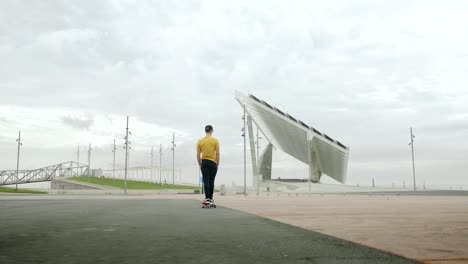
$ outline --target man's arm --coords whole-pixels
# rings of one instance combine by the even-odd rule
[[[201,151],[198,145],[197,146],[197,160],[200,167],[201,167],[201,162],[202,164],[201,157]]]

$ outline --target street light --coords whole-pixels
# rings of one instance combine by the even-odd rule
[[[23,144],[21,142],[21,131],[19,131],[18,138],[16,141],[18,142],[17,160],[16,177],[16,186],[15,190],[18,190],[19,172],[19,166],[20,152],[20,148]]]
[[[173,162],[172,171],[173,181],[173,185],[175,185],[175,150],[176,146],[175,141],[175,133],[173,133],[172,147],[171,149],[173,152]]]
[[[311,145],[311,141],[312,139],[310,134],[308,132],[307,135],[307,146],[309,169],[309,175],[308,184],[309,196],[311,192],[311,179],[313,175],[311,167],[312,162]]]
[[[151,152],[151,167],[150,174],[151,172],[150,177],[150,182],[153,183],[153,162],[154,152],[154,148],[152,145]]]
[[[160,148],[159,153],[160,159],[159,168],[160,166],[159,171],[159,180],[161,181],[159,181],[162,186],[162,144],[160,144]]]
[[[410,127],[410,137],[411,142],[407,145],[409,145],[411,146],[412,154],[412,158],[413,174],[414,187],[414,191],[416,191],[416,187],[415,170],[414,153],[414,141],[415,135],[413,134],[412,127]]]
[[[129,130],[129,116],[127,116],[126,135],[124,139],[125,139],[125,144],[124,148],[126,152],[125,155],[125,164],[124,183],[124,194],[127,194],[127,179],[128,167],[129,149],[132,148],[128,145],[132,144],[129,141],[129,135],[131,135],[131,133]]]
[[[260,140],[263,137],[259,136],[259,128],[257,124],[256,139],[256,143],[255,141],[256,149],[256,154],[257,170],[256,174],[258,175],[253,175],[253,177],[257,177],[257,195],[259,195],[260,191],[260,182],[264,180],[263,179],[259,177],[260,163],[259,159],[260,147]]]
[[[77,176],[80,176],[79,171],[79,162],[80,148],[78,144],[77,151],[77,173],[76,171]]]
[[[91,172],[91,165],[90,167],[91,161],[91,153],[92,149],[91,147],[91,143],[89,143],[88,154],[88,176],[87,174],[88,178]]]
[[[241,129],[242,133],[242,137],[244,138],[244,196],[248,195],[247,194],[246,179],[246,132],[245,134],[246,128],[246,108],[244,103],[243,108],[243,118],[242,116],[243,124],[243,128]]]
[[[113,155],[113,184],[115,184],[115,168],[116,152],[116,141],[114,137],[113,151],[112,149]]]

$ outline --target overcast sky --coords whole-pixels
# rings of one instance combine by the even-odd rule
[[[18,130],[22,131],[23,142],[21,168],[34,168],[76,159],[76,148],[80,144],[82,160],[86,159],[85,149],[90,142],[93,146],[93,164],[102,168],[109,168],[112,160],[111,143],[117,138],[119,164],[123,163],[123,139],[127,114],[133,136],[132,165],[148,165],[151,146],[164,145],[164,163],[171,163],[170,142],[174,131],[177,138],[177,166],[182,167],[185,179],[196,179],[195,145],[206,124],[212,124],[221,143],[222,161],[217,183],[242,183],[242,139],[240,132],[242,110],[234,98],[234,89],[250,92],[350,146],[348,184],[370,184],[373,177],[377,184],[410,183],[412,179],[409,127],[413,126],[415,134],[416,171],[419,184],[468,184],[468,103],[468,3],[464,1],[357,1],[79,1],[34,1],[2,0],[0,6],[0,169],[16,168],[16,141]],[[307,177],[307,167],[291,158],[275,151],[274,177]]]

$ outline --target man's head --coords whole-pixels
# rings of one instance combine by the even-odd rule
[[[207,125],[206,127],[205,125],[205,131],[207,134],[211,134],[213,131],[213,127],[211,125]]]

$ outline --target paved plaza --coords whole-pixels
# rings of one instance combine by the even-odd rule
[[[219,197],[218,201],[228,207],[248,212],[256,215],[303,228],[308,230],[322,233],[417,260],[425,263],[438,264],[455,264],[468,263],[468,193],[461,191],[432,191],[434,192],[398,193],[388,193],[360,195],[331,195],[281,194],[263,195],[233,196]]]

